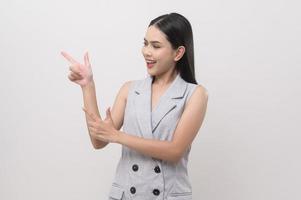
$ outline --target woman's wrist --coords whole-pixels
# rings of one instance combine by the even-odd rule
[[[81,87],[83,90],[87,88],[95,87],[95,84],[93,79],[91,79],[91,80],[86,83],[86,84],[81,86]]]
[[[115,142],[115,143],[120,144],[122,144],[122,142],[124,134],[123,132],[116,130],[115,137],[116,137]]]

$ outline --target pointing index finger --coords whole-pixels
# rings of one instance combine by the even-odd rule
[[[69,61],[73,64],[79,63],[74,59],[67,53],[63,51],[61,51],[61,55],[63,56]]]

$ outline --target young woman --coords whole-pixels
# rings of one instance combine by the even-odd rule
[[[200,128],[205,115],[208,98],[207,88],[197,84],[195,79],[194,62],[193,37],[191,25],[185,17],[177,13],[170,13],[156,18],[151,21],[146,32],[142,53],[145,59],[148,73],[146,78],[125,82],[119,91],[111,111],[109,107],[106,111],[106,118],[102,119],[99,113],[96,97],[92,71],[87,52],[84,56],[84,64],[79,63],[66,53],[61,54],[71,63],[69,79],[81,86],[83,92],[84,104],[87,125],[91,141],[95,149],[100,149],[111,143],[117,143],[122,145],[122,155],[118,164],[115,177],[109,195],[109,199],[162,200],[192,200],[192,190],[187,171],[187,164],[192,142]],[[123,127],[123,131],[119,130]]]

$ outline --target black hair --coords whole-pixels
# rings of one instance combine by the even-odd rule
[[[180,14],[176,13],[168,13],[170,14],[165,14],[158,17],[154,19],[150,22],[149,27],[153,25],[155,26],[166,35],[167,40],[172,44],[172,48],[176,50],[180,46],[184,46],[185,50],[184,54],[180,60],[176,64],[176,69],[180,74],[181,77],[186,81],[192,83],[197,84],[195,77],[194,60],[194,56],[193,35],[191,25],[189,21],[185,17]]]

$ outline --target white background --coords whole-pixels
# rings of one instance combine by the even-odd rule
[[[44,1],[0,0],[0,7],[0,112],[0,200],[46,200],[55,199],[78,200],[86,199],[93,200],[107,199],[108,193],[120,155],[120,145],[112,144],[101,150],[94,150],[89,139],[82,108],[83,102],[80,87],[68,80],[69,64],[59,53],[63,49],[82,62],[85,50],[89,51],[95,79],[99,108],[104,117],[106,107],[111,106],[120,87],[125,81],[144,78],[147,72],[141,52],[146,29],[151,19],[166,13],[177,12],[183,15],[191,22],[194,35],[196,77],[198,82],[208,89],[209,99],[206,117],[196,139],[194,140],[190,156],[189,171],[193,188],[194,199],[215,200],[281,200],[285,199],[296,200],[301,199],[300,189],[301,179],[300,145],[301,59],[301,27],[300,2],[286,0],[239,0],[219,1],[215,0],[195,1],[140,1],[91,1],[64,1],[60,0]]]

